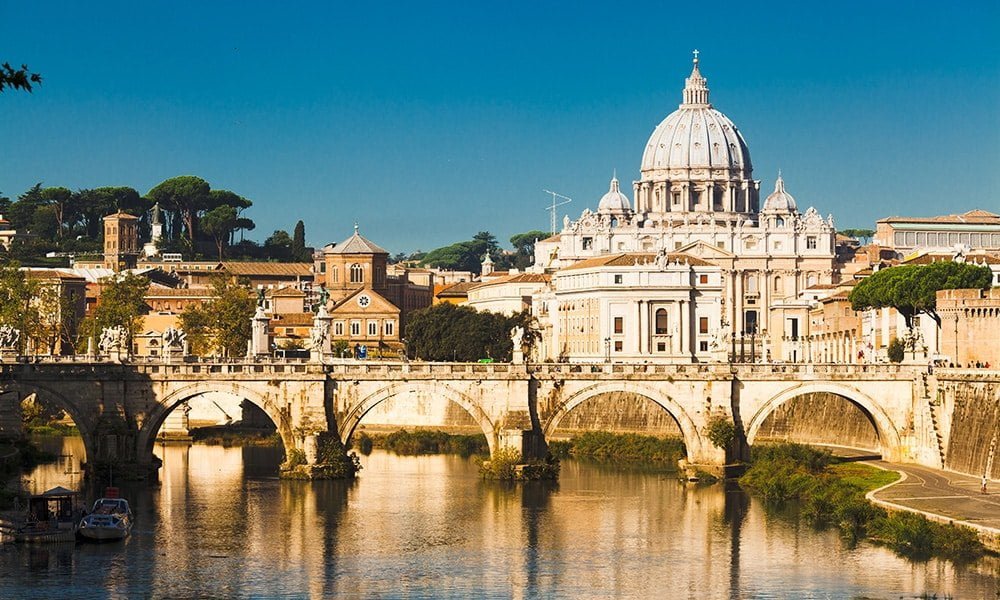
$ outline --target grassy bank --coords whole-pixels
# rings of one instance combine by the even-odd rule
[[[682,440],[668,437],[662,438],[631,433],[621,434],[606,432],[586,432],[567,441],[553,441],[549,443],[550,452],[555,456],[561,458],[571,457],[595,459],[605,461],[654,464],[659,467],[676,469],[678,460],[685,457],[685,450]]]
[[[24,429],[26,435],[37,435],[60,436],[67,437],[80,435],[79,429],[74,425],[68,425],[58,422],[51,422],[51,423],[36,425],[26,425]]]
[[[193,441],[206,444],[221,445],[225,447],[242,446],[281,447],[282,443],[280,435],[276,432],[271,432],[249,429],[225,429],[218,427],[191,429],[190,434]]]
[[[852,544],[865,539],[888,546],[900,554],[919,561],[936,556],[960,562],[975,560],[983,554],[983,548],[974,531],[966,527],[933,523],[921,515],[905,512],[890,513],[872,504],[864,497],[867,492],[897,480],[899,474],[858,463],[836,463],[828,452],[797,444],[778,445],[754,447],[752,465],[740,480],[740,484],[762,498],[770,506],[779,506],[791,501],[800,502],[802,517],[818,528],[836,527],[847,542]]]
[[[475,455],[489,455],[489,448],[486,438],[483,434],[473,435],[449,434],[441,431],[431,430],[416,430],[411,432],[406,430],[399,430],[388,434],[369,434],[363,431],[355,436],[354,445],[362,454],[368,455],[373,448],[384,449],[402,455],[451,454],[457,454],[464,457]]]

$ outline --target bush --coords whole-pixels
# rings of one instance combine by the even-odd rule
[[[498,449],[489,459],[479,461],[479,468],[481,476],[485,479],[502,480],[510,481],[516,479],[516,467],[521,463],[522,457],[521,453],[513,448],[506,447]]]
[[[716,448],[725,450],[729,448],[736,435],[736,428],[734,423],[729,419],[721,416],[717,416],[711,418],[708,424],[707,431],[707,436]]]
[[[888,359],[894,363],[899,363],[904,360],[905,350],[904,342],[898,338],[893,338],[890,342],[887,351]]]
[[[483,455],[489,454],[489,447],[485,435],[454,435],[439,431],[429,430],[419,430],[412,432],[405,430],[399,430],[387,435],[374,435],[362,434],[361,443],[361,449],[364,454],[364,444],[370,443],[372,447],[383,448],[401,455],[447,454],[457,454],[466,457],[476,454]]]
[[[568,454],[577,457],[586,457],[607,460],[644,461],[676,465],[677,461],[685,456],[685,448],[682,440],[668,437],[662,438],[631,433],[621,434],[606,432],[588,432],[574,437],[568,442]],[[554,455],[567,451],[566,446],[558,446],[554,452],[550,443],[550,452]]]

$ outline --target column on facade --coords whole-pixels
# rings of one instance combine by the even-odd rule
[[[744,273],[734,268],[731,272],[731,277],[733,280],[733,285],[734,291],[732,301],[732,309],[733,317],[731,321],[733,332],[739,332],[744,331],[744,317],[743,313],[744,293]]]
[[[714,213],[715,209],[714,202],[714,190],[715,184],[712,182],[708,182],[705,189],[706,203],[708,208],[708,212]]]
[[[636,304],[637,308],[637,350],[639,354],[643,354],[645,352],[644,347],[648,346],[648,335],[649,331],[645,322],[646,302],[643,300],[638,300]]]
[[[681,352],[687,357],[691,357],[691,350],[694,333],[691,329],[690,308],[690,302],[686,300],[680,300],[681,323],[679,330],[681,331],[682,341]]]

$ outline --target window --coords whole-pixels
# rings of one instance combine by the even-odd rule
[[[749,310],[745,312],[744,324],[745,326],[744,332],[748,334],[757,332],[758,311],[754,310]]]
[[[617,284],[622,284],[623,282],[623,275],[621,274],[615,274],[614,277],[614,283]]]
[[[817,247],[817,240],[816,236],[807,236],[806,243],[806,248],[810,250],[815,250]]]
[[[707,334],[709,331],[709,322],[708,317],[699,317],[699,334]]]
[[[617,352],[621,352],[623,349],[623,342],[619,340],[614,342],[614,350]]]
[[[593,246],[593,238],[589,237],[584,237],[582,240],[582,246],[583,250],[591,250]]]
[[[773,246],[774,250],[781,250],[782,248],[782,242],[779,240],[775,240]]]
[[[655,333],[658,335],[663,335],[668,333],[668,315],[666,309],[660,308],[655,313]]]
[[[758,294],[758,278],[756,273],[751,272],[746,275],[745,284],[745,293],[750,294]]]
[[[773,291],[776,293],[783,293],[783,281],[781,276],[775,276],[773,286]]]
[[[717,243],[717,247],[720,249],[725,249],[725,242],[723,241],[718,241]]]
[[[334,325],[334,335],[339,336],[344,336],[344,322],[338,320]]]
[[[351,337],[359,337],[361,334],[361,321],[351,321]]]
[[[661,342],[657,343],[657,351],[660,352],[665,352],[666,350],[666,345],[664,342]]]
[[[394,321],[388,320],[384,324],[384,334],[387,336],[394,336]]]
[[[679,205],[680,203],[680,193],[678,192],[674,192],[672,196],[673,204],[675,205]]]
[[[700,341],[699,344],[699,351],[703,352],[707,352],[708,350],[708,342],[706,341]]]
[[[363,269],[362,265],[355,263],[350,266],[350,283],[364,283],[364,276]]]
[[[378,335],[378,321],[368,321],[368,337],[374,337]]]
[[[335,265],[329,272],[329,279],[333,282],[339,282],[339,270]],[[324,266],[325,269],[325,263]]]
[[[700,274],[699,277],[699,284],[708,284],[708,275],[706,274]]]
[[[682,244],[683,243],[679,241],[675,241],[674,245],[674,249],[676,250],[681,248]]]
[[[614,334],[623,334],[623,317],[614,317],[613,324],[614,322]]]
[[[784,219],[778,216],[775,220],[775,226],[778,227],[783,227],[784,225]]]

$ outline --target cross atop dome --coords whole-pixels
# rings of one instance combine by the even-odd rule
[[[703,106],[710,106],[709,101],[709,90],[707,86],[707,81],[701,74],[699,68],[699,57],[700,51],[696,49],[693,52],[693,66],[691,74],[685,81],[685,87],[683,93],[683,102],[680,107]]]

